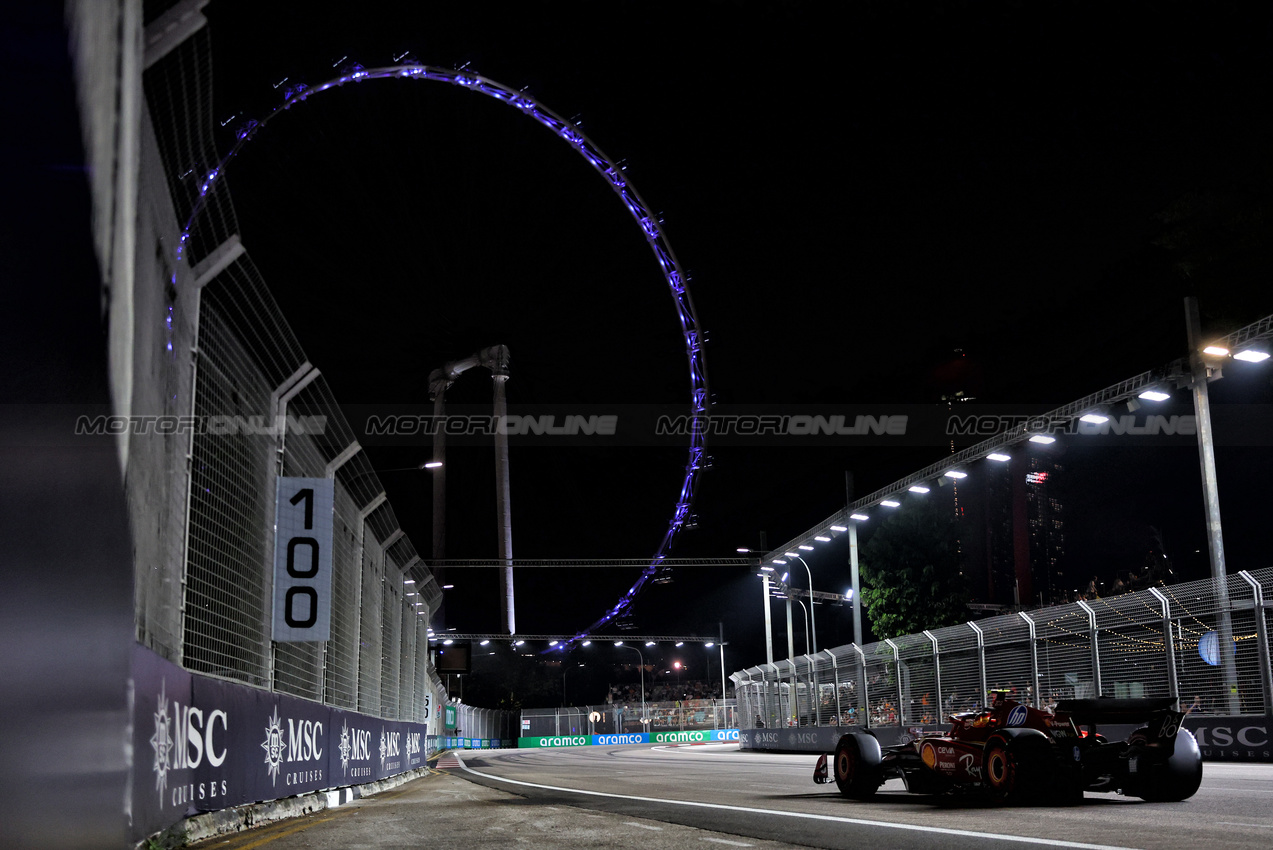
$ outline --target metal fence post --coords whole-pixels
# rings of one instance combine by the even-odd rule
[[[1100,664],[1098,631],[1095,611],[1084,600],[1080,600],[1075,603],[1088,613],[1091,647],[1091,652],[1095,693],[1098,697],[1102,695],[1103,689]]]
[[[840,686],[838,675],[838,663],[833,653],[829,650],[823,650],[830,657],[833,667],[833,686],[836,704],[836,722],[839,723],[843,715],[841,707]]]
[[[1162,606],[1164,644],[1166,651],[1167,673],[1170,693],[1174,694],[1178,701],[1180,694],[1175,655],[1174,629],[1170,613],[1170,604],[1168,598],[1155,587],[1150,587],[1149,592],[1159,600]]]
[[[1261,685],[1263,693],[1264,714],[1268,715],[1273,714],[1273,666],[1271,666],[1269,638],[1265,613],[1265,604],[1262,592],[1262,587],[1251,575],[1248,571],[1243,570],[1237,574],[1252,587],[1259,662],[1261,671]]]
[[[1024,612],[1019,612],[1019,616],[1028,624],[1029,636],[1032,685],[1031,691],[1036,694],[1035,700],[1040,689],[1040,676],[1038,662],[1036,625],[1034,620]],[[1035,702],[1036,708],[1039,703]]]
[[[857,680],[860,686],[856,709],[859,716],[859,723],[865,728],[870,728],[869,696],[867,678],[865,672],[866,665],[864,652],[860,646],[856,643],[851,646],[857,652],[859,664]]]
[[[939,652],[940,650],[938,642],[934,635],[928,629],[922,633],[929,638],[932,643],[933,650],[934,684],[936,699],[936,710],[937,722],[941,723],[942,705],[942,696],[941,675],[939,659]]]
[[[894,661],[894,673],[896,681],[896,697],[897,699],[896,710],[898,725],[902,725],[904,697],[903,696],[902,673],[899,648],[891,639],[887,639],[883,642],[893,649]]]
[[[975,623],[970,621],[966,624],[972,628],[976,635],[977,643],[978,672],[981,689],[981,695],[978,702],[984,703],[988,692],[988,687],[986,669],[985,648],[984,631]],[[952,704],[952,712],[954,707]]]

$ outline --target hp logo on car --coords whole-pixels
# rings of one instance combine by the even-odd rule
[[[1007,718],[1006,725],[1010,727],[1015,727],[1020,726],[1025,723],[1028,712],[1027,707],[1023,705],[1017,705],[1012,709]]]

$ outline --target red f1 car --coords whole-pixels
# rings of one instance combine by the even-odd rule
[[[835,781],[842,795],[859,800],[869,799],[888,778],[900,778],[911,793],[979,792],[1009,803],[1079,804],[1085,791],[1116,792],[1153,801],[1181,801],[1195,794],[1202,780],[1202,755],[1193,734],[1183,728],[1176,698],[1123,699],[1103,698],[1060,701],[1053,712],[1036,709],[1009,699],[1005,692],[996,692],[990,709],[952,715],[950,732],[927,734],[902,745],[883,747],[869,730],[847,733],[839,739],[833,759]],[[1126,724],[1139,726],[1125,741],[1109,741],[1097,731],[1098,724]],[[818,761],[813,778],[818,784],[829,782],[826,753]]]

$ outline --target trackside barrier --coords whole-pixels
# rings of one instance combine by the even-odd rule
[[[900,741],[914,730],[943,728],[950,713],[980,709],[990,689],[1004,688],[1019,702],[1047,709],[1064,699],[1099,697],[1132,698],[1176,696],[1206,760],[1273,761],[1273,678],[1270,671],[1269,630],[1273,623],[1273,608],[1264,589],[1273,583],[1273,568],[1231,574],[1224,588],[1207,579],[985,619],[861,646],[851,644],[734,673],[743,748],[826,752],[827,741],[850,729],[868,727],[881,739]],[[1219,635],[1227,628],[1233,633],[1232,664],[1225,664]]]
[[[517,744],[518,748],[547,748],[615,745],[619,744],[702,743],[735,742],[740,741],[740,729],[717,729],[670,732],[551,736],[519,738]]]

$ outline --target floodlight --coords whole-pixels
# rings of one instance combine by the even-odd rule
[[[1261,362],[1269,358],[1270,354],[1266,351],[1252,349],[1248,349],[1234,354],[1234,359],[1249,362]]]
[[[1056,442],[1055,438],[1048,435],[1036,434],[1030,437],[1028,441],[1039,444],[1050,444]]]

